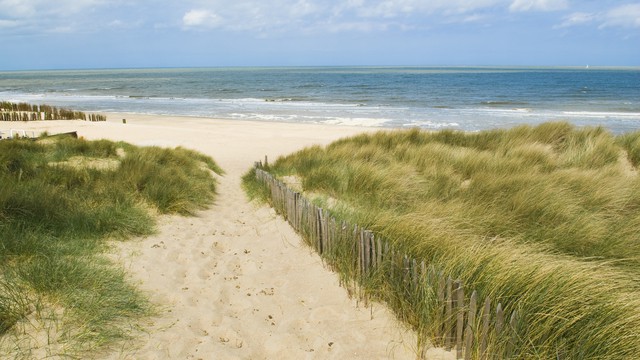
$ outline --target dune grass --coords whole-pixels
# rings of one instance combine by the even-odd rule
[[[61,138],[54,141],[8,140],[0,141],[0,337],[10,342],[12,327],[29,316],[40,316],[46,311],[59,309],[65,315],[56,321],[63,324],[57,340],[66,343],[64,353],[82,352],[108,345],[127,336],[127,324],[150,312],[151,308],[143,296],[126,281],[124,271],[106,259],[103,254],[110,239],[123,240],[131,237],[151,234],[154,230],[155,214],[175,213],[188,215],[210,203],[215,197],[215,181],[210,172],[223,173],[212,159],[193,151],[181,148],[136,147],[128,144],[108,141],[86,141],[81,139]]]
[[[324,148],[312,147],[277,160],[268,170],[279,177],[294,176],[300,180],[304,191],[341,218],[371,230],[447,274],[478,290],[480,297],[490,296],[519,314],[519,340],[515,358],[627,359],[640,357],[640,236],[640,181],[636,168],[640,159],[640,132],[615,137],[602,128],[578,129],[566,123],[546,123],[536,127],[522,126],[511,129],[467,133],[448,130],[430,133],[416,130],[383,132],[340,140]],[[389,303],[399,316],[427,336],[437,332],[431,327],[437,314],[428,302],[417,304],[401,296],[396,284],[385,283],[382,277],[367,289]],[[244,182],[258,192],[247,175]]]

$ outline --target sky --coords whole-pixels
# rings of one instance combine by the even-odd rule
[[[603,0],[247,0],[0,0],[0,70],[168,67],[395,65],[457,66],[640,66],[640,2]]]

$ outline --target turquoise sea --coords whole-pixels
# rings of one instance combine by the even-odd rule
[[[486,67],[289,67],[285,68],[200,68],[178,69],[136,69],[0,72],[0,101],[43,103],[89,111],[200,116],[228,119],[337,124],[389,127],[420,127],[428,129],[449,128],[475,130],[562,120],[579,125],[602,125],[617,133],[640,129],[640,68],[554,68]]]

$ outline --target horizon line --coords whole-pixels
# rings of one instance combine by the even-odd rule
[[[499,69],[573,69],[593,70],[620,69],[640,69],[640,65],[592,65],[588,64],[576,65],[470,65],[451,65],[441,64],[439,65],[222,65],[200,66],[165,66],[99,67],[59,68],[5,69],[0,69],[0,73],[5,72],[71,71],[94,71],[117,70],[137,70],[190,69],[269,69],[302,68],[432,68],[436,69],[441,68]]]

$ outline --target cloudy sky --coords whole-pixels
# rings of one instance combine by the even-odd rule
[[[340,65],[565,65],[640,66],[640,2],[607,0],[227,0],[0,0],[0,70],[147,67]]]

